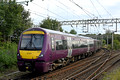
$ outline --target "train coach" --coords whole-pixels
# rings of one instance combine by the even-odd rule
[[[74,35],[51,30],[40,28],[31,28],[26,30],[21,34],[20,38],[17,53],[17,58],[18,62],[17,62],[19,70],[22,71],[26,71],[26,70],[30,71],[47,72],[53,70],[57,67],[60,66],[64,66],[79,59],[81,59],[81,57],[85,57],[91,55],[92,55],[92,53],[97,51],[97,50],[101,48],[101,42],[98,40],[93,39],[89,37],[79,36]]]

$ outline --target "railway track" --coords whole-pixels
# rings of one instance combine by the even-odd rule
[[[105,65],[107,64],[111,62],[109,61],[111,61],[117,57],[120,56],[120,54],[114,55],[116,54],[111,54],[108,50],[104,50],[104,52],[101,52],[102,54],[98,56],[93,56],[95,57],[88,58],[84,60],[81,60],[84,62],[79,62],[73,63],[73,64],[61,69],[54,72],[40,77],[34,78],[31,80],[93,80],[95,79],[103,73],[101,72],[103,72],[108,69],[113,65],[118,62],[119,58],[116,62],[116,59],[115,61],[110,64],[112,65],[106,66]],[[105,68],[103,68],[104,66],[105,66]],[[64,74],[66,75],[61,75]],[[68,73],[70,74],[67,74]]]
[[[106,60],[99,68],[88,77],[87,76],[86,80],[92,80],[97,79],[98,76],[99,76],[104,72],[110,68],[119,61],[120,61],[120,59],[118,59],[111,64],[110,64],[103,69],[102,70],[103,66],[104,66],[108,63],[107,62],[119,56],[120,56],[120,54],[116,55]],[[102,69],[101,71],[99,70]],[[97,75],[95,75],[96,73]],[[99,72],[99,73],[98,74],[98,72]]]
[[[102,65],[103,61],[105,60],[106,62],[106,56],[107,58],[112,55],[108,54],[105,54],[107,53],[105,51],[101,56],[97,58],[93,61],[91,63],[87,64],[83,67],[78,70],[77,70],[73,73],[69,75],[62,79],[62,80],[66,80],[67,79],[68,80],[75,79],[79,78],[80,75],[80,79],[78,80],[82,79],[80,80],[84,80],[84,76],[85,77],[88,75],[86,74],[90,75],[88,74],[92,69],[96,69],[96,67],[100,67],[98,66]],[[82,78],[81,79],[81,77],[82,77]]]
[[[73,72],[78,69],[77,69],[82,68],[82,69],[85,69],[91,65],[93,65],[94,62],[95,62],[103,57],[102,56],[104,56],[106,54],[103,52],[103,50],[97,53],[96,56],[93,56],[76,62],[71,64],[72,64],[60,69],[52,72],[46,75],[40,77],[37,77],[30,80],[38,80],[38,79],[44,80],[44,79],[50,79],[50,78],[54,78],[54,76],[56,76],[62,74],[62,73],[66,73],[67,75],[64,76],[64,77],[70,74],[67,74],[70,71]],[[86,67],[83,66],[87,65]],[[88,63],[89,65],[87,65]],[[62,79],[60,78],[60,80]],[[81,67],[84,67],[84,68]],[[93,62],[91,63],[91,62]],[[74,70],[74,69],[76,69]],[[102,54],[101,54],[102,53]],[[97,59],[96,58],[97,58]],[[95,60],[96,59],[96,60]]]
[[[110,54],[107,50],[102,50],[98,52],[96,53],[98,54],[94,54],[94,55],[84,59],[80,60],[69,65],[59,69],[55,70],[54,71],[43,74],[38,75],[36,76],[37,75],[30,77],[32,76],[29,76],[29,74],[32,75],[35,75],[31,73],[31,74],[29,72],[27,76],[25,75],[23,75],[30,78],[26,78],[28,79],[31,80],[29,79],[34,80],[91,80],[98,79],[103,72],[109,69],[115,64],[119,61],[120,53],[118,54],[114,54],[115,52]],[[16,78],[12,78],[10,79],[22,79],[25,77],[21,78],[20,77],[19,75],[19,78],[18,77]],[[9,74],[5,76],[3,77],[6,77],[11,75],[13,74]],[[118,57],[117,59],[115,58]],[[16,74],[18,73],[13,73]]]
[[[120,54],[119,54],[112,56],[111,55],[113,54],[110,54],[104,61],[96,64],[92,66],[91,66],[88,68],[84,70],[79,73],[78,73],[71,75],[70,75],[63,79],[64,80],[95,80],[105,71],[111,67],[115,64],[120,60],[119,57],[117,60],[113,61],[114,58],[115,60],[115,58],[120,56]],[[110,65],[109,63],[112,61],[112,62]]]
[[[17,72],[13,72],[6,75],[0,77],[1,80],[3,78],[9,76],[16,74],[21,72],[19,71],[15,71]]]

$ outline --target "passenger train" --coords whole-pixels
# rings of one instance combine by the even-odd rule
[[[18,46],[17,54],[17,58],[18,62],[17,62],[19,70],[22,71],[27,71],[25,70],[32,71],[43,72],[47,72],[55,69],[60,66],[64,66],[68,64],[84,57],[91,55],[99,49],[101,48],[101,41],[99,40],[93,39],[89,37],[79,36],[74,35],[61,32],[57,31],[50,30],[42,28],[31,28],[26,30],[21,34]]]

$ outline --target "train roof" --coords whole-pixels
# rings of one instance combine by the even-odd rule
[[[48,33],[59,34],[69,36],[75,37],[79,37],[87,39],[92,39],[94,38],[82,36],[76,35],[71,34],[58,31],[56,31],[52,30],[39,27],[36,27],[41,29]]]

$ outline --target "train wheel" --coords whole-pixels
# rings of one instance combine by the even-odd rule
[[[67,62],[65,60],[63,63],[63,67],[67,65]]]
[[[74,60],[75,61],[79,60],[78,59],[77,55]]]
[[[54,65],[52,65],[52,71],[56,69],[56,66]]]
[[[67,66],[70,62],[70,59],[67,59],[66,64],[67,62]]]
[[[75,62],[75,57],[72,57],[72,62]]]
[[[93,55],[93,51],[92,53],[91,51],[90,56]]]
[[[82,59],[81,58],[80,54],[78,57],[78,60]]]
[[[85,58],[89,56],[88,55],[89,52],[85,53]]]
[[[82,56],[82,58],[85,58],[85,52]]]
[[[88,55],[88,57],[92,55],[92,52],[89,52]]]

